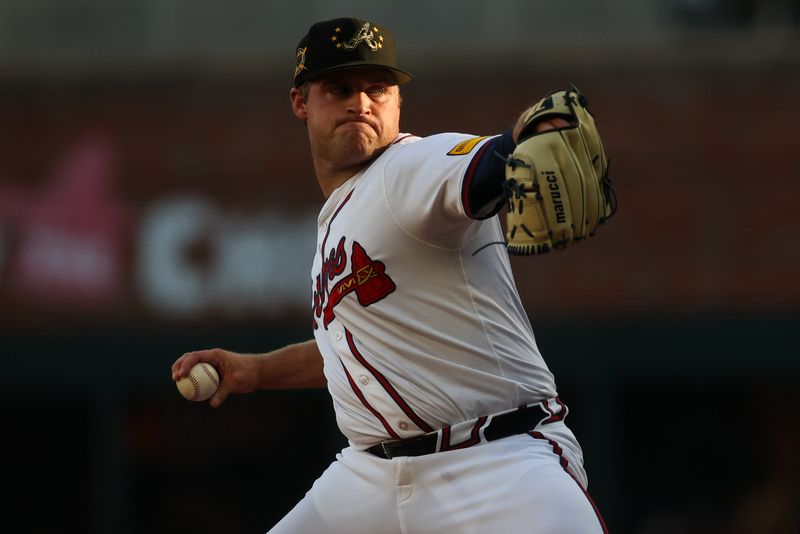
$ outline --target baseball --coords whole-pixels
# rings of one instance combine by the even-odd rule
[[[191,401],[203,401],[209,399],[216,391],[219,385],[219,377],[218,373],[214,367],[207,363],[198,363],[192,367],[188,375],[180,379],[176,383],[177,387],[181,394],[187,399]]]

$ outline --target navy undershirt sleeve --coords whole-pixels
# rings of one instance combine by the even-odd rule
[[[486,219],[498,213],[503,205],[505,199],[503,189],[505,178],[505,159],[515,149],[516,145],[513,140],[511,128],[503,134],[492,139],[486,143],[476,155],[466,171],[463,185],[462,197],[465,211],[473,219]]]

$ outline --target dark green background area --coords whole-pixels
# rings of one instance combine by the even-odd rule
[[[130,332],[52,333],[34,340],[30,335],[4,336],[3,353],[10,356],[2,379],[6,485],[10,491],[11,515],[30,527],[26,532],[264,532],[292,507],[346,443],[336,427],[331,403],[326,391],[261,392],[231,398],[217,410],[181,399],[169,377],[169,365],[183,351],[216,345],[242,351],[258,351],[304,338],[305,332],[251,325],[217,331],[206,328],[139,334]],[[793,317],[731,317],[712,320],[652,317],[623,322],[535,325],[538,342],[558,380],[560,394],[571,410],[567,420],[583,445],[592,495],[613,532],[634,532],[667,526],[681,532],[709,532],[729,522],[749,492],[778,475],[797,477],[797,463],[786,463],[780,449],[799,445],[796,421],[798,361],[793,342],[798,324]]]

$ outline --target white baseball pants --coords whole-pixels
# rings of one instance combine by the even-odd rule
[[[399,457],[388,460],[348,447],[343,450],[306,495],[269,533],[276,534],[340,533],[345,534],[435,534],[447,533],[479,534],[595,534],[607,532],[601,517],[585,489],[585,475],[576,458],[552,439],[537,433],[517,435],[467,448],[414,457]]]

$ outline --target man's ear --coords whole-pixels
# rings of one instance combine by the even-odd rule
[[[290,98],[292,106],[292,110],[296,117],[304,122],[307,121],[306,103],[300,90],[296,88],[292,88],[290,91]]]

